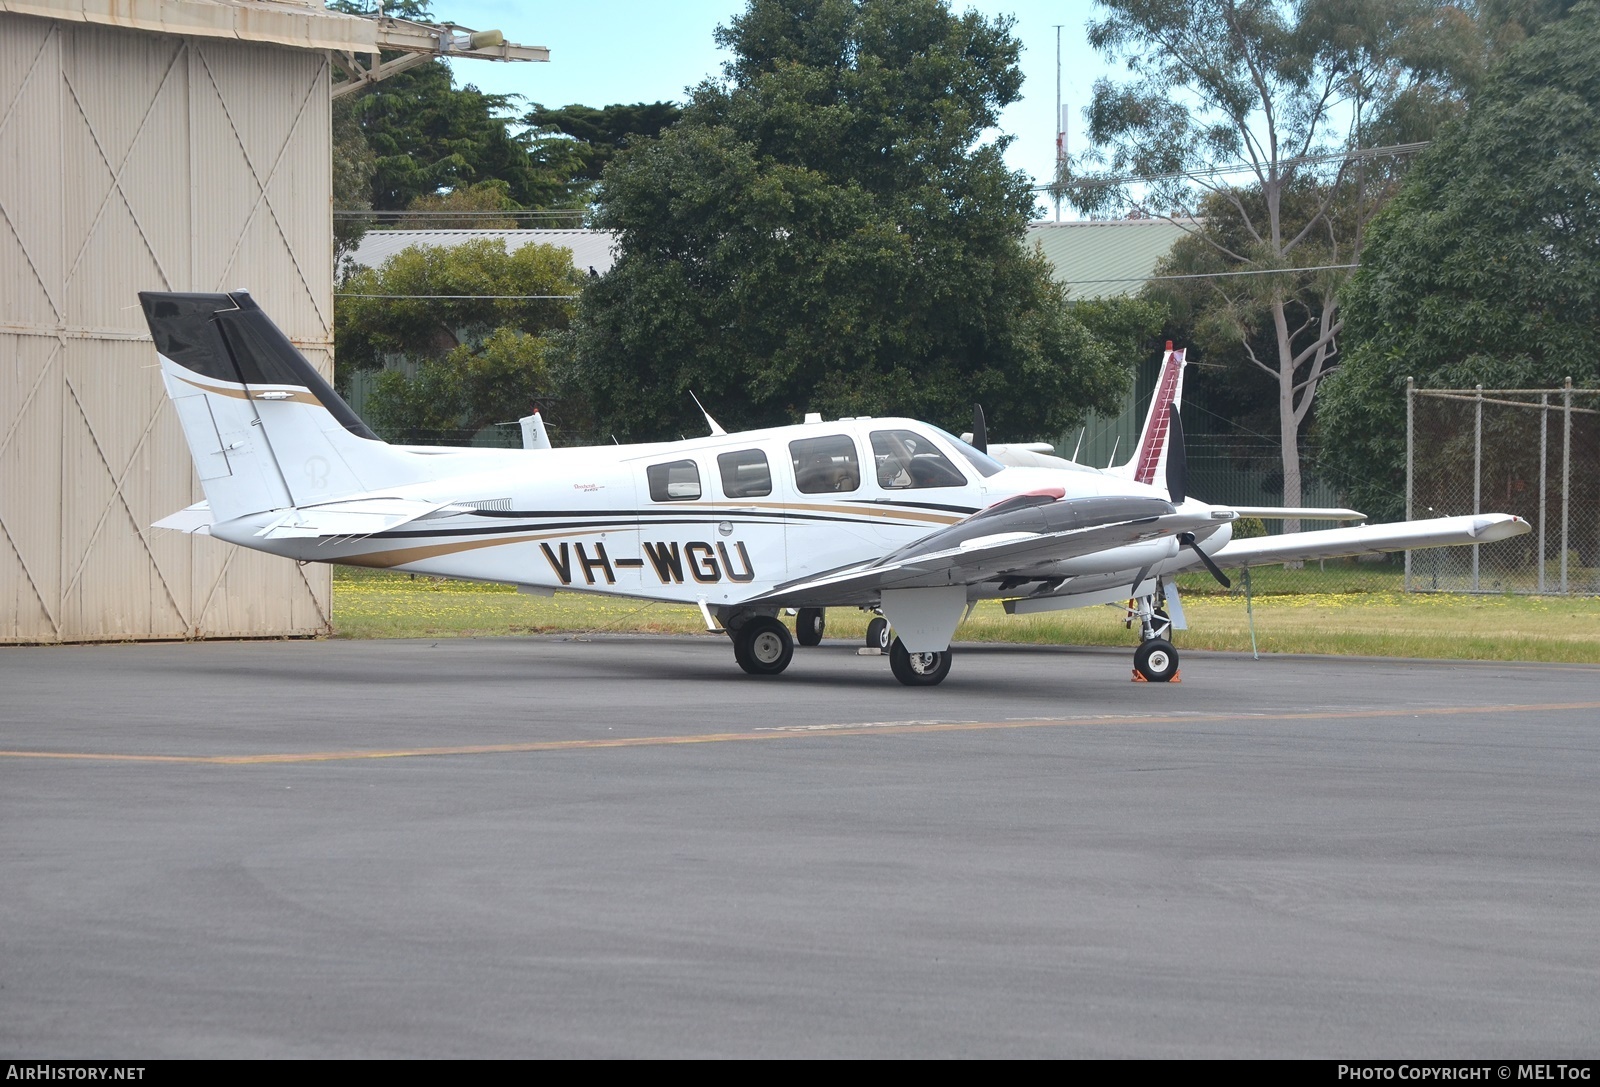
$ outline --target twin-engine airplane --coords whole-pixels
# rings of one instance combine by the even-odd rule
[[[888,647],[892,672],[904,685],[936,685],[949,673],[953,632],[975,601],[998,598],[1013,614],[1127,601],[1140,630],[1135,674],[1150,681],[1170,681],[1179,665],[1168,631],[1184,626],[1173,575],[1201,564],[1226,584],[1223,567],[1498,540],[1529,530],[1516,516],[1488,514],[1232,541],[1232,522],[1242,514],[1360,519],[1350,511],[1223,508],[1187,497],[1179,417],[1183,353],[1169,350],[1140,443],[1128,464],[1101,472],[1016,446],[985,453],[981,422],[973,444],[910,418],[844,419],[730,434],[644,445],[551,449],[536,418],[527,429],[530,449],[404,448],[379,441],[245,292],[226,294],[140,293],[167,387],[185,433],[206,500],[156,523],[290,558],[508,583],[536,593],[572,590],[698,605],[708,624],[730,634],[737,662],[748,674],[775,675],[789,667],[795,642],[778,614],[796,607],[803,643],[817,643],[825,607],[880,609],[896,635]]]

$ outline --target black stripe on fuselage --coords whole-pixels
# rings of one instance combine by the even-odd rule
[[[471,515],[502,519],[588,516],[654,518],[683,516],[682,509],[689,508],[704,512],[707,517],[716,515],[725,520],[728,514],[735,514],[741,518],[778,518],[816,517],[821,515],[796,512],[805,506],[768,510],[743,507],[730,510],[718,510],[714,507],[697,506],[687,507],[680,506],[631,510],[617,509],[595,510],[473,510]],[[863,516],[869,516],[875,509],[894,508],[922,509],[965,516],[977,512],[977,508],[920,503],[881,502],[874,500],[854,500],[838,504],[859,505]]]

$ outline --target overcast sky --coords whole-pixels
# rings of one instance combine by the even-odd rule
[[[549,64],[501,64],[478,61],[456,62],[457,82],[551,106],[574,104],[590,105],[683,99],[685,89],[718,72],[725,57],[713,43],[713,29],[746,7],[742,0],[590,0],[581,4],[529,4],[521,0],[433,0],[434,16],[479,30],[499,29],[515,44],[547,46],[552,56]],[[1084,26],[1094,10],[1092,3],[1033,0],[954,2],[955,10],[976,9],[990,17],[1005,13],[1016,17],[1012,32],[1023,44],[1024,98],[1003,113],[1001,130],[1016,137],[1007,155],[1008,164],[1044,184],[1053,175],[1056,89],[1056,24],[1061,24],[1061,95],[1069,110],[1069,148],[1075,152],[1084,147],[1082,111],[1095,79],[1109,69],[1084,40]]]

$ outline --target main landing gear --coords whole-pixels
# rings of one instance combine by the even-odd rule
[[[1141,642],[1134,655],[1133,678],[1135,682],[1171,682],[1179,680],[1179,660],[1177,651],[1170,641],[1171,621],[1164,607],[1165,601],[1149,596],[1130,601],[1128,625],[1137,619],[1140,625]]]
[[[825,610],[821,608],[800,608],[796,614],[795,625],[796,640],[800,646],[811,647],[819,645],[823,639],[825,628]]]
[[[944,651],[916,653],[909,652],[899,638],[894,638],[889,650],[891,671],[899,682],[908,686],[933,686],[943,681],[950,671],[952,652],[948,647]]]
[[[794,642],[786,626],[772,616],[752,616],[730,632],[734,647],[736,661],[745,672],[752,675],[775,675],[784,671],[791,662],[794,651]]]

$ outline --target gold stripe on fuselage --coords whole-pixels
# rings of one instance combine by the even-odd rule
[[[379,568],[387,568],[450,554],[496,546],[552,540],[585,538],[601,532],[634,531],[634,526],[618,529],[613,521],[593,526],[557,531],[534,531],[496,537],[399,548],[341,557],[331,560],[340,564]],[[940,524],[950,524],[962,519],[961,515],[926,513],[919,511],[865,509],[855,506],[767,503],[744,504],[741,509],[749,509],[753,506],[785,512],[820,511],[854,515],[856,524],[873,524],[882,516],[891,517],[890,527],[896,527],[894,521],[912,520]],[[709,505],[690,506],[686,504],[683,508],[728,514],[736,511],[719,509]],[[646,520],[635,527],[642,531],[651,526]]]

